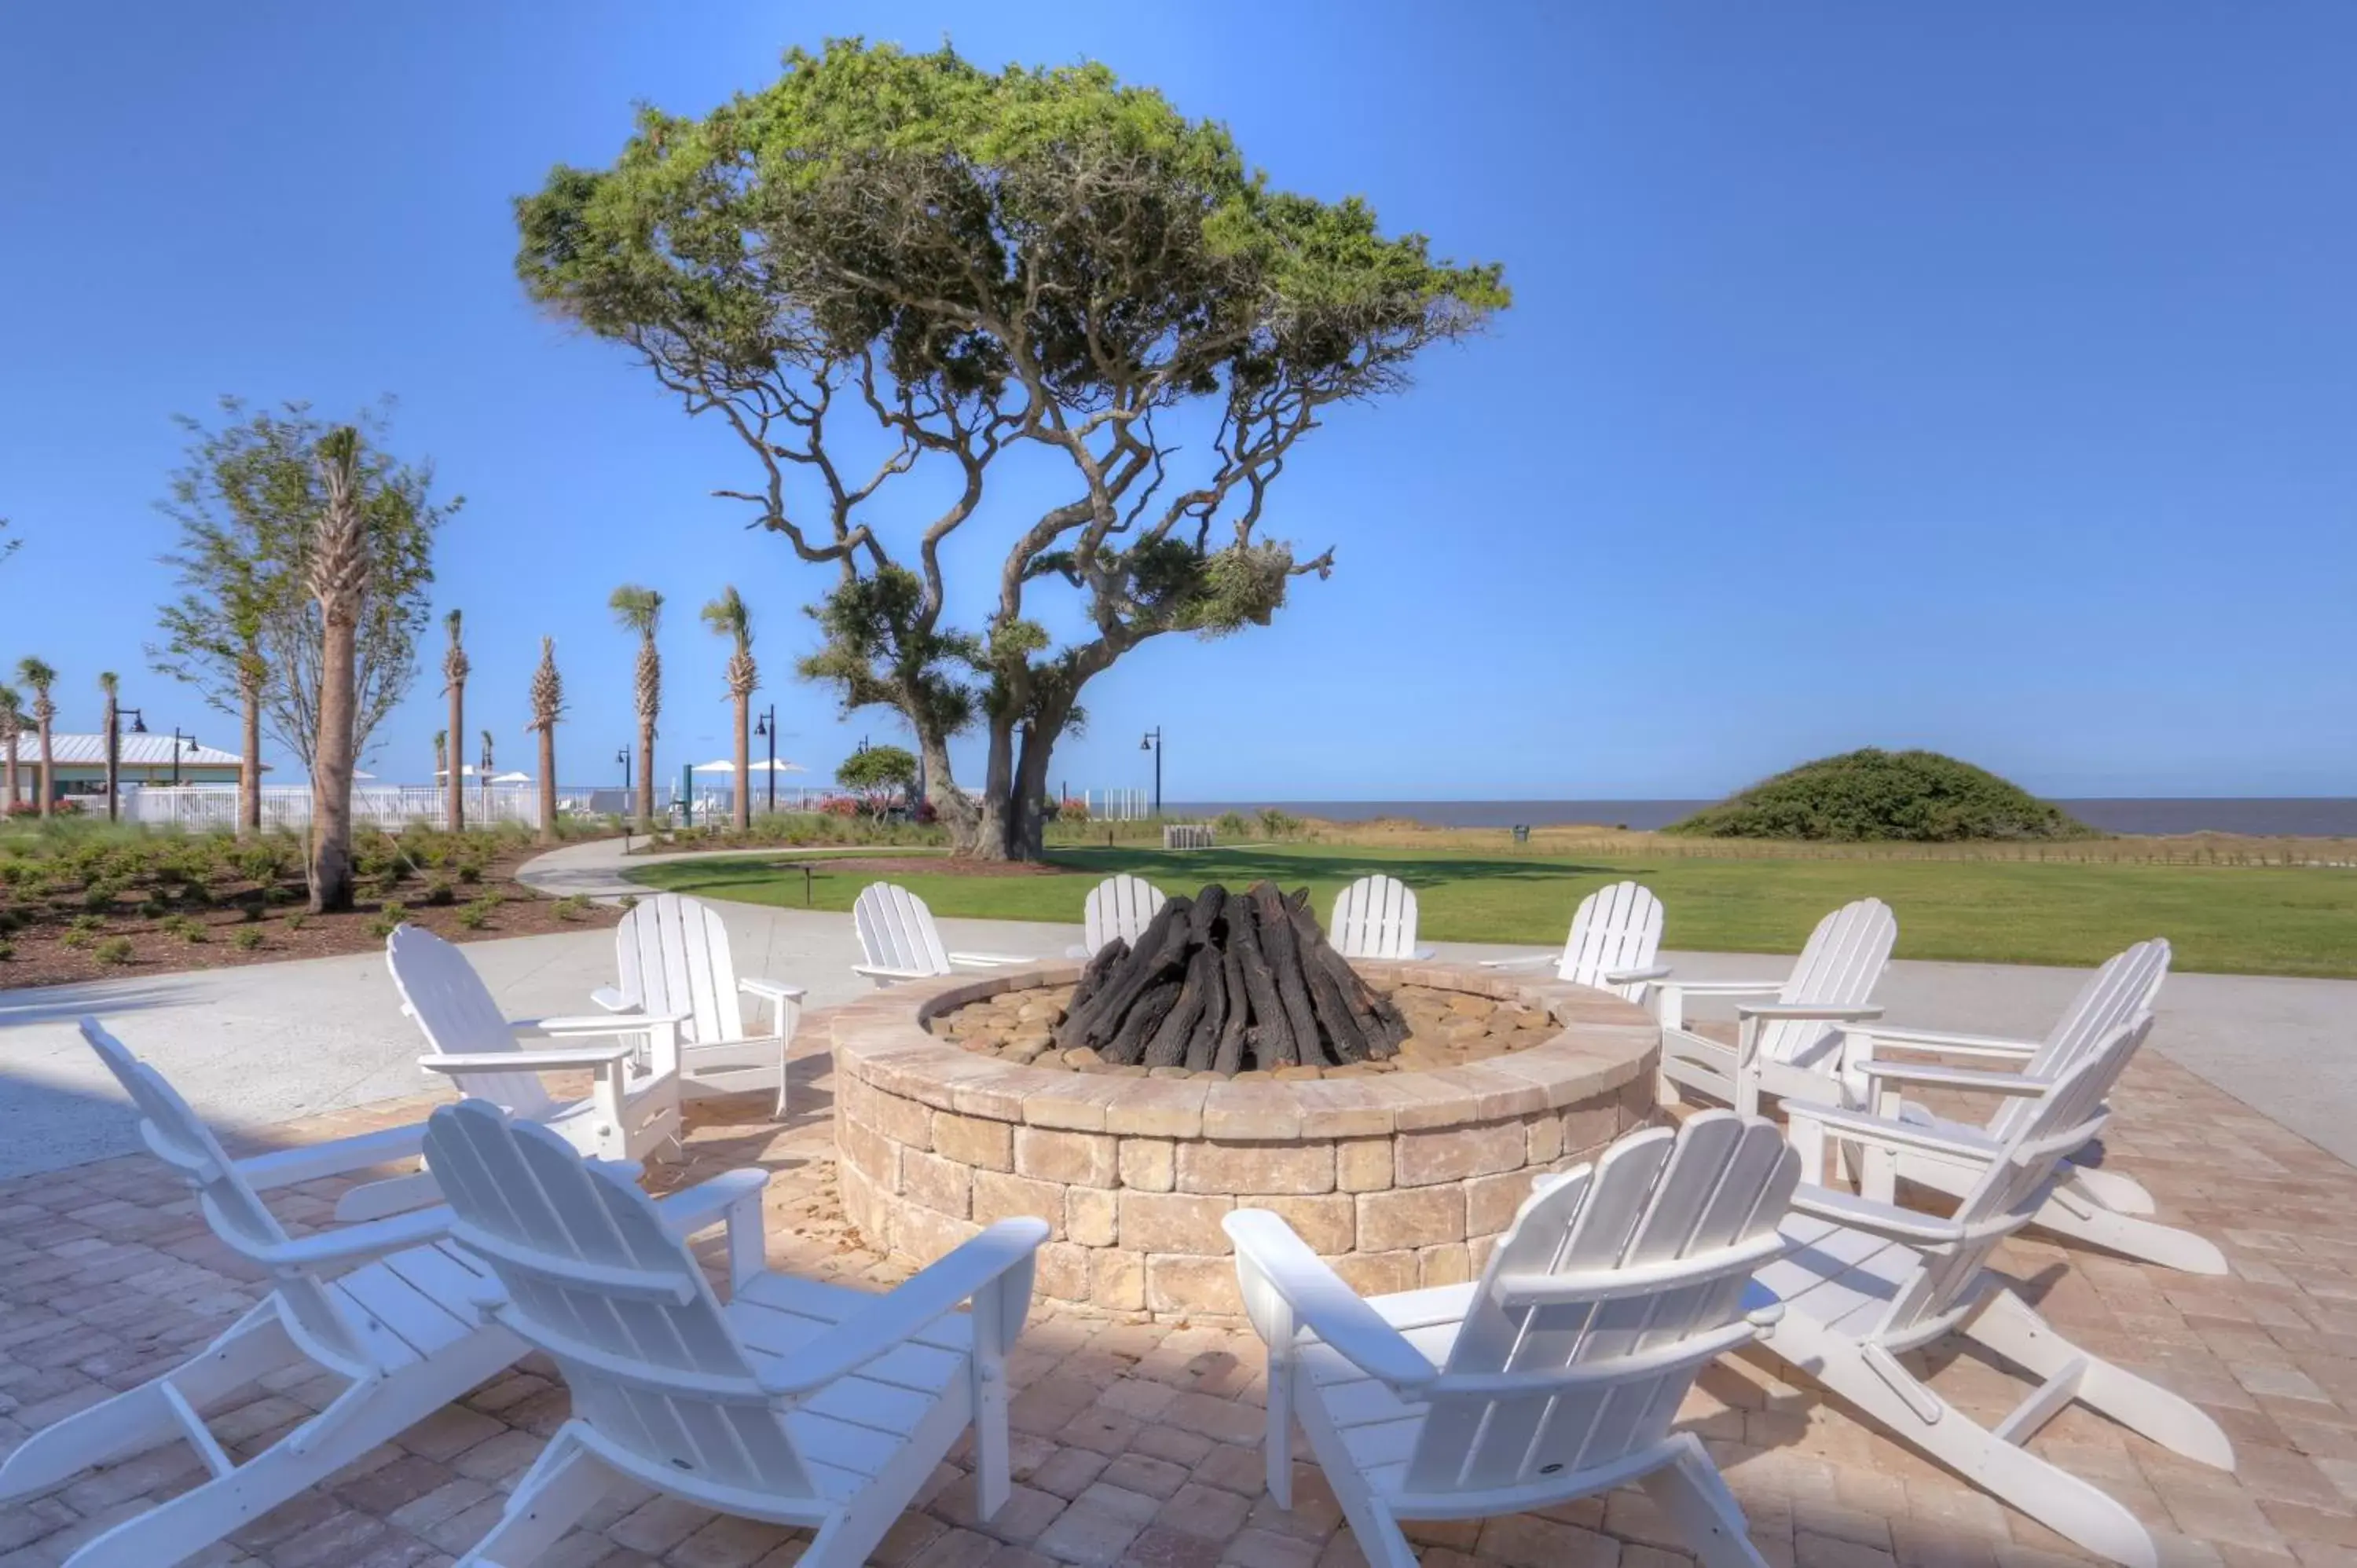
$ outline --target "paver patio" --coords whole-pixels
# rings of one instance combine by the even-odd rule
[[[2075,1407],[2041,1432],[2032,1447],[2102,1486],[2148,1522],[2169,1563],[2357,1564],[2357,1171],[2149,1052],[2134,1065],[2116,1097],[2110,1156],[2153,1188],[2165,1220],[2190,1225],[2226,1249],[2233,1276],[2201,1279],[2017,1237],[1998,1257],[2050,1320],[2089,1349],[2154,1376],[2210,1409],[2235,1441],[2241,1467],[2231,1476],[2179,1459]],[[1119,1322],[1061,1312],[1034,1316],[1008,1369],[1015,1384],[1015,1495],[994,1520],[975,1520],[964,1473],[945,1465],[874,1560],[895,1568],[1035,1568],[1056,1563],[1305,1568],[1361,1562],[1316,1467],[1297,1461],[1295,1509],[1276,1510],[1261,1492],[1261,1348],[1248,1330],[1219,1324]],[[169,1367],[262,1294],[258,1273],[213,1242],[185,1190],[144,1155],[0,1182],[0,1445]],[[1773,1563],[2025,1565],[2084,1559],[2066,1543],[1769,1370],[1765,1358],[1725,1361],[1706,1374],[1684,1414],[1715,1451]],[[193,1562],[286,1568],[388,1568],[449,1562],[480,1535],[567,1407],[565,1389],[537,1359],[527,1361]],[[845,1225],[835,1198],[826,1058],[798,1060],[791,1122],[766,1122],[760,1097],[691,1109],[686,1160],[651,1169],[666,1188],[741,1164],[767,1166],[771,1266],[881,1288],[901,1277]],[[1536,1514],[1409,1527],[1429,1568],[1665,1568],[1684,1560],[1639,1492]],[[620,1491],[546,1560],[554,1568],[781,1568],[800,1555],[802,1535]],[[105,1525],[193,1483],[195,1455],[173,1446],[0,1511],[0,1568],[53,1564]],[[234,1453],[250,1452],[313,1407],[317,1384],[258,1389],[214,1426]],[[2001,1414],[2020,1388],[1984,1362],[1933,1346],[1936,1386],[1975,1414]],[[419,1097],[285,1124],[277,1137],[301,1144],[416,1119],[436,1101]],[[336,1179],[272,1195],[290,1223],[324,1218],[347,1182]],[[813,1015],[801,1038],[823,1043],[826,1021]]]

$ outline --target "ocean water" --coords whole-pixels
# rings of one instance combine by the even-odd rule
[[[1708,800],[1265,800],[1248,802],[1166,802],[1165,815],[1209,818],[1233,809],[1249,814],[1265,806],[1337,822],[1358,822],[1395,816],[1445,828],[1598,824],[1644,832],[1663,827],[1712,802]],[[2131,834],[2177,834],[2207,832],[2264,836],[2357,836],[2357,798],[2060,799],[2055,802],[2083,822],[2106,832]]]

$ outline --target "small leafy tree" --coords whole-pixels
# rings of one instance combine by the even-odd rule
[[[242,828],[258,832],[261,738],[264,729],[316,771],[326,637],[319,600],[309,584],[309,558],[327,497],[318,456],[332,430],[298,402],[255,413],[237,399],[222,399],[220,428],[182,417],[189,446],[160,509],[179,529],[178,546],[164,561],[177,569],[183,596],[157,612],[164,640],[146,649],[153,668],[194,685],[211,708],[242,719]],[[402,464],[382,449],[389,414],[382,405],[352,424],[364,564],[363,618],[356,628],[352,750],[362,754],[375,727],[409,692],[416,668],[415,643],[427,620],[433,537],[464,502],[435,500],[431,464]]]
[[[918,779],[918,760],[908,749],[893,746],[866,746],[852,755],[836,769],[835,781],[856,796],[871,817],[880,822],[888,811],[901,798],[913,796]]]
[[[642,110],[637,132],[608,169],[557,168],[519,208],[521,276],[536,300],[630,350],[690,413],[722,420],[745,444],[752,483],[718,490],[836,581],[816,613],[825,643],[801,672],[834,685],[847,708],[888,703],[913,726],[931,800],[962,852],[996,858],[1039,853],[1051,755],[1088,682],[1145,639],[1177,631],[1213,637],[1269,621],[1297,577],[1330,572],[1332,551],[1306,554],[1267,531],[1272,485],[1329,408],[1399,392],[1423,349],[1472,333],[1509,301],[1498,267],[1434,261],[1422,235],[1384,236],[1363,201],[1325,202],[1273,189],[1218,125],[1185,119],[1155,91],[1124,86],[1102,65],[981,71],[956,56],[835,41],[821,56],[790,53],[782,79],[697,121]],[[1004,549],[981,594],[952,594],[945,562],[954,534],[998,520]],[[951,736],[978,722],[988,736],[980,789],[959,789],[947,751]],[[879,516],[908,490],[932,499],[914,538],[888,539]],[[1000,506],[985,507],[1000,459],[1014,452],[1023,482]],[[953,624],[947,607],[980,596],[989,607],[978,628]],[[1059,644],[1049,618],[1083,628]]]

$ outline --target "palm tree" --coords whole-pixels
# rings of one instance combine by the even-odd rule
[[[119,783],[119,676],[113,671],[102,671],[97,680],[104,699],[102,725],[107,817],[111,822],[119,820],[118,787]]]
[[[453,742],[451,765],[447,768],[446,827],[454,833],[464,830],[462,754],[456,753],[455,745],[462,744],[464,730],[464,686],[471,667],[462,645],[462,612],[454,608],[445,617],[449,640],[443,665],[448,704],[448,734]]]
[[[44,819],[53,815],[54,763],[50,728],[57,710],[48,693],[58,676],[56,670],[36,657],[27,656],[20,660],[17,670],[18,678],[35,693],[30,711],[38,730],[39,763],[38,784],[38,814]]]
[[[656,642],[664,599],[659,591],[635,585],[623,585],[609,596],[609,607],[623,628],[636,632],[641,638],[635,671],[635,698],[640,725],[640,763],[638,816],[641,831],[652,831],[654,801],[654,744],[661,696],[661,660]]]
[[[319,466],[326,500],[313,525],[307,585],[319,607],[323,627],[322,659],[312,778],[314,792],[308,908],[315,913],[350,910],[354,901],[351,854],[351,792],[355,762],[358,628],[364,609],[371,564],[361,501],[358,434],[349,426],[333,431],[319,444]]]
[[[749,701],[758,685],[758,667],[751,654],[752,634],[748,608],[733,585],[726,586],[722,596],[703,607],[702,618],[714,634],[733,639],[734,647],[724,674],[735,708],[735,749],[736,782],[733,818],[737,832],[749,830],[751,792],[749,782]]]
[[[563,682],[554,660],[552,638],[543,637],[543,657],[531,682],[530,698],[533,717],[527,729],[539,736],[540,840],[544,844],[556,842],[557,805],[554,740],[554,729],[564,711]]]
[[[0,684],[0,818],[5,818],[18,801],[18,742],[25,718],[21,693],[12,687]]]
[[[441,779],[447,770],[447,757],[448,732],[445,730],[437,730],[433,736],[433,745],[435,756],[433,777],[437,780]]]

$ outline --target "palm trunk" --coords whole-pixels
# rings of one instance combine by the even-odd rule
[[[538,837],[543,843],[554,843],[557,840],[557,797],[554,723],[541,726],[538,733],[540,824]]]
[[[638,784],[638,812],[641,832],[653,831],[655,789],[654,763],[655,724],[651,717],[641,717],[640,741],[640,773]]]
[[[54,808],[54,763],[52,748],[50,719],[43,717],[38,724],[39,770],[38,774],[39,792],[39,816],[45,819],[52,816]]]
[[[309,909],[316,914],[352,909],[354,895],[351,858],[351,797],[354,752],[356,625],[353,617],[327,616],[323,641],[323,664],[313,777],[313,820]]]
[[[463,766],[464,748],[463,689],[455,683],[450,687],[448,717],[450,740],[448,749],[446,828],[454,834],[464,829]]]
[[[242,693],[242,731],[238,815],[240,838],[258,837],[262,830],[261,774],[262,724],[260,687],[249,685]]]
[[[737,788],[733,814],[734,825],[739,832],[749,832],[751,795],[750,783],[749,694],[738,694],[736,699],[735,754]]]
[[[0,785],[0,789],[5,789],[5,803],[0,803],[0,817],[5,817],[7,811],[17,804],[19,797],[18,765],[18,742],[16,735],[12,732],[6,736],[5,749],[5,761],[0,763],[0,773],[5,773],[5,783]]]

